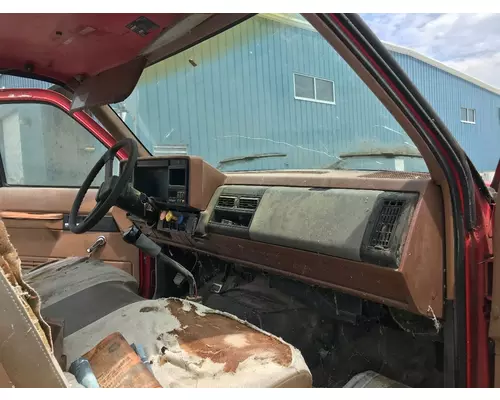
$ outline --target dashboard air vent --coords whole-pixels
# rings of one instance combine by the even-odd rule
[[[240,197],[239,200],[238,207],[242,209],[254,210],[257,208],[259,200],[257,199],[259,198],[252,198]]]
[[[370,239],[369,246],[378,249],[389,249],[392,235],[405,204],[405,200],[385,199],[372,234]]]
[[[230,208],[234,208],[235,206],[236,199],[235,197],[225,196],[220,196],[218,200],[217,205],[219,207]]]
[[[359,176],[359,178],[363,178],[386,179],[403,179],[407,180],[412,179],[430,179],[430,173],[418,172],[394,171],[376,171],[378,172],[373,172]]]

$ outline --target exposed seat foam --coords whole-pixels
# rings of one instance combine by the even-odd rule
[[[137,294],[137,283],[133,277],[115,268],[98,261],[74,259],[59,261],[45,266],[26,275],[26,279],[40,294],[42,305],[42,315],[46,318],[64,319],[64,352],[67,357],[68,365],[91,349],[112,332],[120,332],[128,342],[142,344],[152,364],[152,371],[163,387],[311,387],[312,381],[310,372],[300,352],[282,340],[232,316],[186,300],[173,298],[153,300],[145,300]]]
[[[147,300],[130,304],[110,314],[72,334],[65,339],[65,352],[70,362],[87,352],[108,335],[114,332],[120,332],[129,343],[137,343],[143,346],[151,363],[154,374],[163,387],[311,387],[312,381],[310,372],[300,352],[282,340],[228,314],[222,313],[185,300],[170,298],[169,299]]]

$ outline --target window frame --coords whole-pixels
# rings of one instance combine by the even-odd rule
[[[85,129],[107,149],[111,147],[116,143],[116,139],[96,122],[90,115],[83,111],[79,111],[72,113],[69,112],[71,105],[70,100],[62,94],[44,89],[5,89],[0,94],[0,104],[12,104],[16,103],[33,104],[42,104],[51,106],[57,108]],[[81,185],[69,186],[39,185],[29,185],[9,184],[7,180],[4,161],[0,153],[0,187],[38,188],[74,189],[81,187]],[[120,151],[117,155],[118,160],[126,159],[126,153]],[[29,93],[31,97],[23,97]]]
[[[463,123],[467,124],[471,124],[475,125],[476,123],[476,108],[460,107],[460,122]],[[462,111],[465,110],[466,120],[463,120],[462,117]],[[473,118],[474,116],[473,120],[470,120],[469,117],[469,112],[472,112]]]
[[[293,72],[293,85],[294,99],[297,100],[306,101],[316,103],[332,105],[336,105],[335,84],[333,80],[321,77],[306,74],[297,72]],[[296,77],[297,75],[313,79],[314,99],[305,97],[297,96],[296,91]],[[329,82],[332,84],[333,101],[332,102],[324,100],[319,100],[315,97],[317,97],[316,81],[318,80]]]

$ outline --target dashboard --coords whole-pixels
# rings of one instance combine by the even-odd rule
[[[159,220],[150,225],[133,216],[128,217],[146,234],[157,242],[212,255],[228,261],[295,278],[312,284],[331,288],[368,299],[428,316],[441,317],[443,310],[444,233],[441,192],[427,174],[399,172],[375,172],[338,170],[276,171],[223,173],[215,169],[198,157],[173,156],[140,158],[134,171],[133,186],[153,199],[161,209]]]

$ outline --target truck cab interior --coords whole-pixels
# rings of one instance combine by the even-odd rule
[[[45,15],[39,25],[45,33],[33,34],[21,14],[0,25],[0,49],[17,48],[0,57],[0,67],[15,75],[46,79],[59,89],[0,89],[0,107],[27,103],[50,104],[93,135],[104,147],[92,164],[81,166],[83,183],[73,188],[8,183],[13,173],[3,166],[0,193],[0,213],[5,229],[0,231],[1,278],[0,299],[0,375],[15,387],[68,387],[67,367],[113,332],[120,332],[128,342],[143,344],[151,370],[161,387],[435,387],[490,386],[494,380],[491,346],[488,342],[488,316],[483,311],[489,275],[473,269],[493,253],[491,217],[494,191],[488,189],[450,133],[359,16],[339,14],[306,14],[302,16],[382,106],[386,115],[400,127],[425,169],[409,170],[325,167],[284,169],[254,168],[228,171],[203,156],[183,154],[153,155],[147,144],[139,140],[109,104],[118,104],[130,96],[144,71],[158,63],[188,53],[192,47],[242,24],[254,16],[230,14],[154,15],[100,15],[88,22],[83,15]],[[0,148],[3,164],[17,155],[8,148]],[[75,57],[62,53],[67,31],[72,33],[72,42],[64,45]],[[303,152],[305,147],[287,145],[289,151]],[[22,26],[14,36],[8,25]],[[242,161],[226,157],[225,164]],[[29,364],[27,353],[38,361]]]

